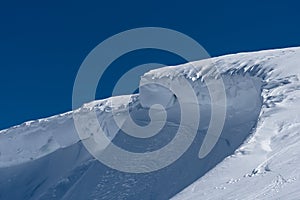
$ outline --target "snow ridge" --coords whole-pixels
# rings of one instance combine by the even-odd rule
[[[21,125],[0,131],[0,199],[91,199],[95,198],[108,199],[114,198],[133,199],[167,199],[177,194],[173,199],[242,199],[272,199],[276,198],[295,199],[300,197],[299,185],[300,175],[298,171],[300,164],[299,154],[300,150],[300,118],[298,114],[300,99],[300,77],[300,48],[291,48],[230,55],[199,61],[178,66],[172,66],[150,71],[143,76],[140,80],[175,80],[179,78],[184,78],[190,81],[196,91],[199,90],[197,97],[203,109],[201,114],[204,120],[200,126],[198,140],[188,153],[172,167],[149,175],[134,175],[117,172],[97,163],[84,149],[76,132],[73,120],[73,114],[81,114],[92,110],[96,111],[100,123],[104,128],[109,136],[117,130],[116,125],[112,123],[112,111],[122,112],[128,109],[132,110],[133,115],[140,122],[147,121],[144,114],[147,106],[152,100],[143,101],[144,95],[154,94],[154,100],[163,103],[169,108],[174,117],[168,118],[168,132],[172,132],[174,126],[178,121],[176,114],[176,102],[173,95],[164,91],[164,98],[157,94],[162,92],[162,88],[156,88],[156,93],[149,87],[144,88],[139,95],[122,96],[91,102],[74,111],[48,118],[27,122]],[[218,79],[220,75],[224,81],[228,100],[228,114],[224,132],[211,156],[205,160],[200,161],[192,156],[198,149],[209,121],[209,94],[203,82],[204,78],[213,78]],[[60,166],[60,170],[55,171],[50,167],[46,163]],[[34,176],[31,168],[45,169]],[[155,144],[168,139],[168,135],[157,139]],[[17,193],[13,188],[19,186],[23,186]],[[178,194],[177,193],[196,180],[197,181]],[[182,178],[176,177],[181,172]],[[158,187],[165,186],[165,191]],[[154,146],[146,146],[151,150]],[[180,182],[172,185],[172,181]],[[100,175],[94,175],[98,171]],[[150,187],[152,191],[147,191]]]
[[[299,115],[300,87],[299,76],[300,52],[300,48],[289,48],[289,49],[266,51],[249,54],[239,54],[242,56],[225,56],[235,64],[234,57],[239,59],[240,65],[236,69],[245,69],[243,59],[245,57],[253,57],[250,62],[255,63],[263,67],[264,71],[260,76],[263,78],[264,84],[262,90],[263,104],[257,124],[251,136],[236,150],[234,154],[228,157],[216,167],[209,172],[183,191],[177,195],[172,199],[196,199],[200,197],[204,199],[218,199],[222,198],[229,199],[297,199],[300,197],[299,184],[300,173],[296,170],[299,166],[300,139],[299,135],[300,121]],[[233,64],[227,66],[237,66]]]

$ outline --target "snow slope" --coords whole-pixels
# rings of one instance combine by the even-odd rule
[[[187,80],[195,90],[200,106],[201,120],[193,143],[177,161],[163,169],[148,173],[126,173],[109,168],[93,158],[84,147],[76,132],[72,114],[85,116],[90,110],[96,111],[99,123],[115,144],[133,152],[143,152],[152,151],[160,148],[172,140],[180,124],[180,106],[175,96],[169,91],[155,84],[142,86],[138,95],[114,97],[85,104],[78,110],[40,120],[29,122],[0,132],[0,199],[142,199],[170,199],[173,195],[176,199],[300,199],[299,171],[300,163],[298,154],[300,150],[299,118],[300,85],[299,78],[300,48],[290,48],[224,56],[185,64],[180,66],[166,67],[148,72],[142,77],[141,82],[153,80],[165,82]],[[215,74],[212,65],[216,66],[224,82],[227,99],[227,110],[225,123],[221,136],[213,150],[204,159],[199,159],[198,154],[210,122],[211,103],[210,96],[203,80]],[[114,122],[112,113],[129,111],[133,121],[140,125],[150,124],[149,108],[156,103],[163,105],[167,108],[167,121],[160,133],[147,139],[139,139],[129,136],[122,132]],[[191,131],[187,124],[186,135]],[[87,124],[90,119],[86,115]],[[87,139],[94,136],[88,134]]]
[[[245,69],[250,66],[255,63],[268,71],[263,78],[264,84],[262,88],[263,105],[258,120],[257,126],[249,138],[236,150],[234,154],[228,157],[221,163],[172,199],[300,199],[300,126],[300,84],[299,80],[300,72],[300,47],[280,50],[266,51],[248,54],[241,54],[219,58],[220,65],[233,69]]]

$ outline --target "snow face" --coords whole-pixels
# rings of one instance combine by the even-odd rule
[[[300,48],[285,49],[232,55],[194,62],[179,66],[166,67],[148,72],[141,79],[141,83],[150,81],[155,83],[146,85],[141,84],[139,95],[114,97],[85,104],[78,110],[49,118],[26,123],[0,132],[0,199],[168,199],[175,195],[174,199],[248,199],[272,199],[277,198],[294,199],[299,197],[299,161],[299,117],[297,113],[299,109],[299,68]],[[180,158],[166,167],[149,173],[128,173],[112,169],[94,159],[84,147],[82,142],[94,137],[93,132],[94,127],[88,113],[94,110],[100,124],[108,138],[112,139],[113,143],[131,152],[146,152],[158,150],[173,140],[179,127],[181,110],[176,96],[170,91],[154,82],[180,82],[186,79],[197,93],[196,97],[199,103],[201,119],[194,139],[188,135],[193,131],[187,122],[184,132],[193,142]],[[226,119],[221,136],[212,150],[206,157],[199,159],[198,154],[210,123],[211,115],[211,99],[204,81],[207,77],[217,80],[220,73],[225,86],[226,96]],[[126,113],[129,109],[132,120],[139,125],[149,125],[150,121],[149,110],[153,104],[162,104],[166,109],[166,123],[157,135],[147,138],[134,138],[121,131],[113,119],[113,113]],[[83,117],[91,134],[81,138],[77,134],[73,118],[74,114]],[[153,113],[153,120],[161,116],[160,109]],[[111,146],[102,146],[101,151],[107,151]],[[193,108],[187,97],[185,104]],[[141,166],[146,169],[152,166]],[[173,151],[179,151],[180,146]]]
[[[249,65],[249,62],[255,62],[270,72],[264,73],[263,78],[264,84],[262,92],[263,104],[257,123],[257,125],[250,137],[236,150],[234,154],[228,157],[221,163],[172,199],[218,199],[222,198],[229,199],[299,199],[300,195],[299,184],[300,173],[299,170],[300,165],[299,161],[300,145],[299,141],[300,119],[299,115],[300,87],[299,79],[300,71],[299,64],[300,52],[300,48],[291,48],[289,49],[252,53],[254,54],[241,54],[233,56],[228,56],[222,61],[234,63],[238,62],[240,66],[245,65]],[[244,57],[252,57],[251,61],[244,61]]]

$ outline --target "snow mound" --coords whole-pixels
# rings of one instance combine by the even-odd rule
[[[289,48],[280,50],[266,51],[248,54],[240,54],[216,59],[222,66],[226,66],[232,70],[236,69],[240,70],[249,69],[249,66],[259,66],[265,71],[261,74],[264,82],[262,89],[263,105],[259,115],[256,127],[250,137],[230,156],[194,183],[177,195],[172,199],[244,199],[300,199],[299,181],[300,175],[299,169],[300,165],[299,152],[300,154],[300,118],[299,114],[300,92],[300,84],[299,80],[300,72],[300,48]]]
[[[149,173],[138,174],[121,172],[108,167],[93,158],[84,147],[76,131],[73,119],[73,114],[84,115],[90,111],[95,111],[99,122],[105,133],[115,144],[133,152],[146,152],[158,149],[170,142],[176,132],[180,123],[180,105],[172,92],[156,84],[141,85],[139,95],[114,97],[89,103],[74,111],[44,119],[29,122],[0,132],[0,199],[168,199],[175,195],[174,199],[279,199],[296,199],[300,197],[299,184],[300,172],[296,169],[300,168],[300,160],[298,154],[300,150],[300,139],[299,130],[300,118],[298,114],[300,102],[300,84],[299,80],[300,48],[283,49],[230,55],[150,71],[141,78],[141,82],[179,82],[183,79],[188,81],[196,92],[196,96],[199,101],[201,119],[194,142],[178,160],[165,168]],[[227,110],[225,123],[221,136],[212,151],[204,159],[199,159],[198,154],[210,122],[211,112],[211,100],[207,87],[204,82],[205,78],[216,79],[223,78],[227,100],[226,104]],[[153,104],[162,104],[167,109],[167,122],[159,134],[144,140],[131,137],[120,131],[113,119],[113,112],[123,113],[129,110],[133,121],[140,125],[150,124],[149,110]],[[87,116],[86,121],[92,129],[92,124]],[[94,136],[86,135],[86,139]],[[189,105],[188,99],[185,103]]]

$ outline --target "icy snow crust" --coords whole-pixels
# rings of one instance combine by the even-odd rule
[[[0,132],[0,199],[168,199],[175,195],[174,199],[272,199],[276,198],[295,199],[300,198],[299,183],[300,154],[299,133],[299,102],[300,48],[290,48],[224,56],[182,65],[163,68],[147,72],[140,81],[154,80],[179,81],[183,78],[189,80],[195,90],[200,104],[201,119],[198,132],[194,142],[181,158],[168,167],[151,173],[139,174],[126,173],[111,169],[95,160],[85,149],[76,132],[71,112],[48,118],[29,122]],[[135,152],[153,151],[165,145],[174,137],[180,120],[179,104],[171,92],[157,85],[153,84],[140,87],[140,95],[114,97],[89,103],[74,112],[80,116],[91,110],[95,110],[101,126],[114,143],[125,149]],[[210,116],[210,97],[203,80],[207,77],[220,78],[211,66],[215,65],[224,81],[227,98],[227,112],[225,124],[221,137],[211,153],[203,159],[198,159],[198,152],[209,124]],[[146,140],[133,138],[120,131],[113,120],[112,112],[124,112],[129,109],[133,120],[142,126],[150,122],[148,112],[150,106],[157,103],[164,105],[167,109],[167,123],[159,134]],[[125,100],[131,99],[130,104]]]

